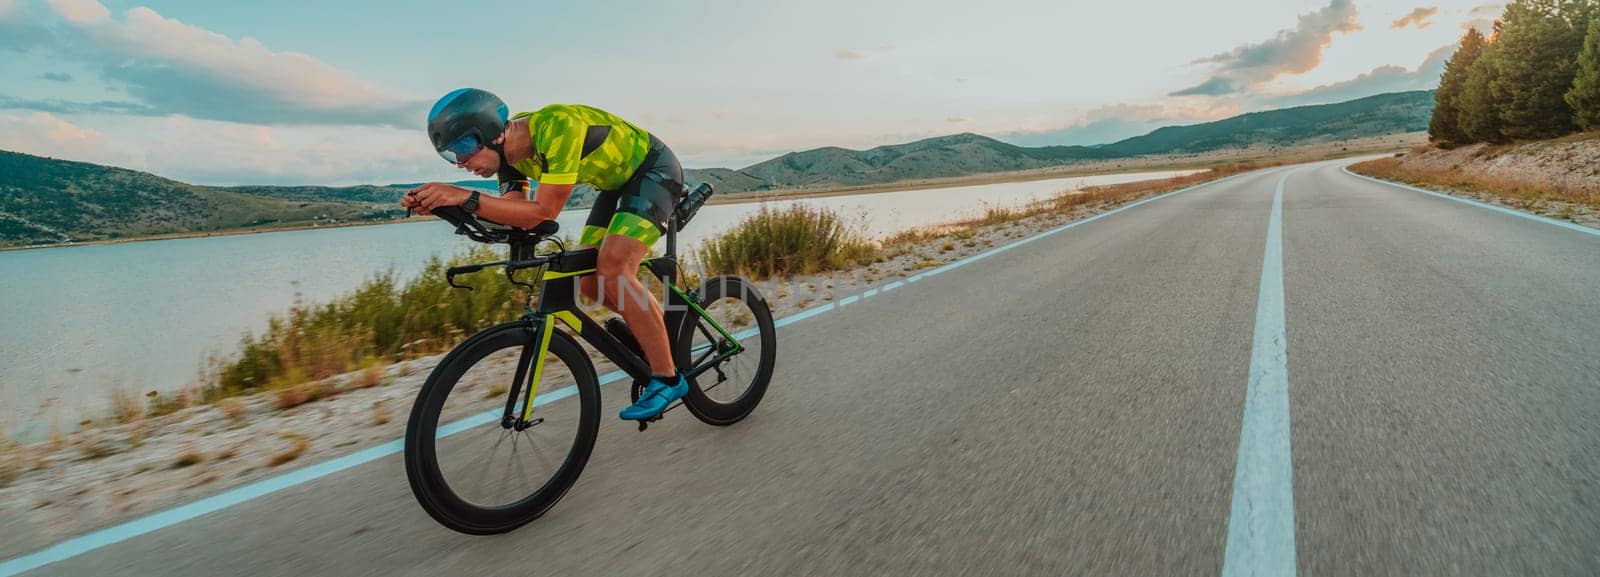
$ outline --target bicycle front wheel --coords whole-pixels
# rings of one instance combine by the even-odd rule
[[[690,390],[684,399],[685,406],[700,420],[711,425],[726,426],[738,422],[750,414],[763,398],[774,371],[776,355],[776,328],[767,302],[750,282],[738,276],[718,276],[704,283],[697,306],[705,313],[689,310],[673,343],[676,365],[685,371],[702,371],[690,381]]]
[[[600,399],[594,367],[569,335],[530,321],[519,321],[489,328],[469,338],[446,356],[430,375],[418,395],[407,428],[404,453],[407,474],[414,496],[429,515],[449,529],[476,535],[504,533],[536,519],[550,509],[575,483],[590,456],[598,432]],[[548,345],[541,344],[548,333]]]

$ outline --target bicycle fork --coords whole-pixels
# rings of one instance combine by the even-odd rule
[[[536,315],[537,327],[536,343],[523,348],[508,396],[501,423],[502,428],[521,431],[540,423],[543,419],[532,419],[532,413],[554,329],[553,319],[548,315]]]

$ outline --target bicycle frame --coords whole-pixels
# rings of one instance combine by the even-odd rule
[[[538,300],[537,309],[531,310],[523,317],[538,329],[538,347],[524,349],[515,374],[515,385],[509,388],[501,425],[510,428],[524,428],[533,424],[532,412],[539,385],[544,375],[544,365],[557,320],[568,326],[572,333],[594,348],[637,382],[650,380],[650,363],[635,353],[577,306],[577,278],[595,274],[598,248],[560,252],[532,270],[538,271],[539,280],[536,288],[527,283]],[[676,286],[675,227],[669,227],[667,256],[645,260],[640,266],[662,281],[668,289],[663,307],[665,314],[664,322],[671,347],[690,311],[704,319],[732,346],[709,360],[683,370],[690,380],[714,367],[723,360],[744,350],[744,346],[701,307],[693,293],[687,293]],[[532,245],[513,245],[511,261],[534,257]],[[620,294],[619,299],[630,299],[635,295]]]

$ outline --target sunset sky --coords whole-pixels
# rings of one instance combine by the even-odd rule
[[[421,130],[428,105],[441,94],[464,85],[490,89],[521,111],[560,101],[593,104],[641,124],[673,146],[688,167],[741,167],[785,152],[829,145],[862,148],[957,132],[976,132],[1024,145],[1102,143],[1168,124],[1194,123],[1257,110],[1432,87],[1464,27],[1487,28],[1502,6],[1467,2],[1391,2],[1240,0],[1225,2],[969,1],[653,2],[281,2],[0,0],[0,149],[130,167],[185,181],[212,184],[354,184],[467,178],[435,156]]]

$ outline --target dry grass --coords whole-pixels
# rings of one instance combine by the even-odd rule
[[[145,416],[150,417],[158,417],[173,413],[188,407],[195,396],[188,391],[179,391],[169,394],[165,394],[152,390],[147,393]]]
[[[26,468],[27,459],[23,448],[19,445],[0,435],[0,488],[6,487],[19,478]]]
[[[127,424],[138,420],[144,416],[144,408],[136,396],[119,386],[113,386],[110,396],[111,406],[111,413],[115,422],[119,424]]]
[[[352,388],[362,389],[371,388],[383,384],[385,375],[384,367],[374,362],[369,362],[367,366],[360,372],[352,383]]]
[[[229,397],[219,400],[216,405],[230,421],[236,424],[241,423],[247,413],[248,409],[247,405],[242,401],[236,398]]]
[[[79,452],[83,461],[96,460],[110,456],[120,452],[115,444],[106,434],[93,434],[83,439],[79,447]]]
[[[379,401],[372,404],[372,424],[381,426],[387,424],[392,421],[392,416],[385,403]]]
[[[325,381],[314,381],[298,384],[281,386],[275,389],[273,399],[275,407],[281,410],[291,409],[329,396],[336,392],[333,387]]]
[[[197,449],[191,446],[187,448],[181,453],[177,457],[170,467],[174,469],[184,468],[198,464],[204,461],[204,455]]]
[[[1356,164],[1349,167],[1353,171],[1375,177],[1419,186],[1485,194],[1500,199],[1510,206],[1536,212],[1544,212],[1546,202],[1569,203],[1600,211],[1600,188],[1562,186],[1542,181],[1520,180],[1453,169],[1427,169],[1406,164],[1403,159],[1390,157]],[[1572,214],[1569,206],[1555,212],[1557,217],[1570,218]]]
[[[310,440],[304,435],[293,432],[285,432],[279,436],[290,443],[289,447],[283,451],[273,454],[268,458],[267,465],[272,468],[298,459],[310,447]]]

